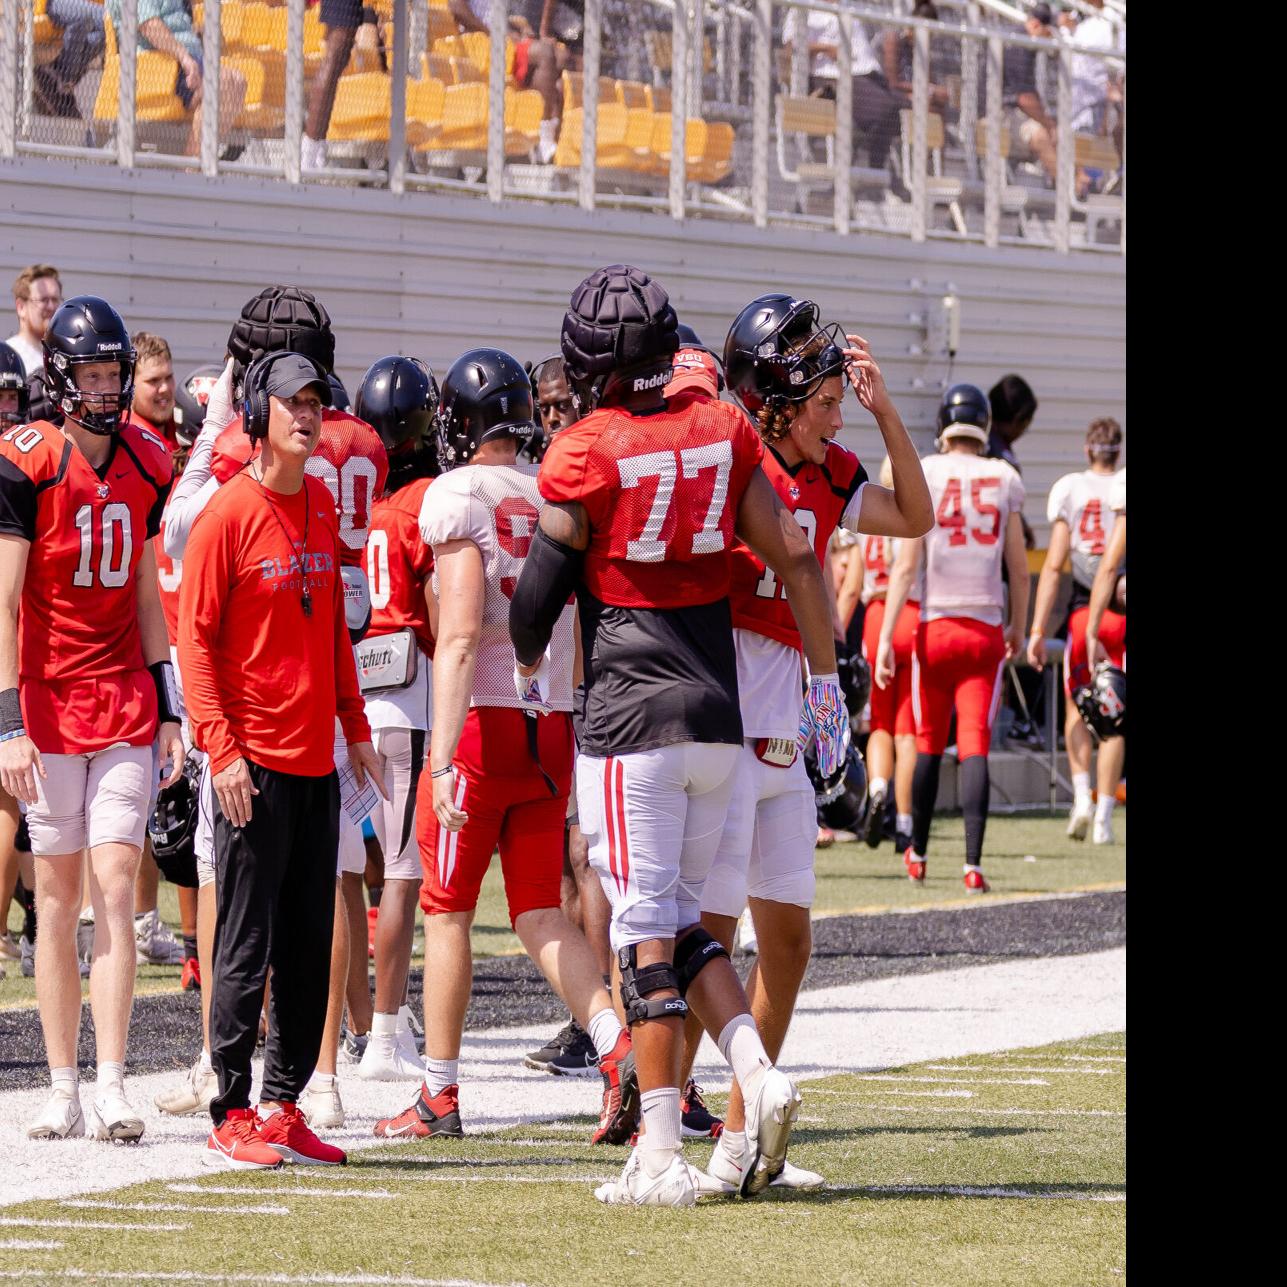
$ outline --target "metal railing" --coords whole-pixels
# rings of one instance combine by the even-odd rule
[[[306,136],[325,56],[316,12],[299,0],[261,4],[205,0],[202,32],[182,35],[201,63],[201,113],[180,95],[188,75],[138,31],[137,0],[108,0],[105,54],[71,88],[76,110],[50,114],[45,74],[51,42],[28,2],[0,9],[0,155],[95,159],[120,166],[162,165],[218,174],[270,175],[291,184],[318,182],[473,192],[495,203],[522,199],[655,210],[677,221],[695,217],[928,238],[1121,252],[1125,250],[1124,92],[1113,108],[1094,106],[1083,132],[1087,85],[1124,82],[1125,52],[1076,47],[1064,38],[1033,38],[1020,26],[1030,0],[944,0],[939,21],[914,18],[892,6],[800,0],[587,0],[579,53],[554,46],[561,65],[554,89],[535,72],[520,86],[513,74],[516,57],[534,58],[538,47],[513,38],[508,0],[491,0],[489,34],[462,39],[449,35],[445,10],[424,0],[394,0],[377,47],[360,41],[338,85],[324,151]],[[891,46],[910,78],[889,155],[856,166],[855,152],[873,137],[850,76],[813,77],[804,40],[782,49],[782,23],[792,10],[800,28],[816,15],[838,20],[838,64],[850,68],[855,48]],[[1034,55],[1057,162],[1051,175],[1023,151],[1036,128],[1012,106],[1007,56],[1017,63],[1023,50]],[[1102,12],[1124,28],[1124,4]],[[546,121],[562,122],[553,154]],[[1105,131],[1116,112],[1116,140]]]

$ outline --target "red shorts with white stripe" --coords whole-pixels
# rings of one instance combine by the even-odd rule
[[[421,773],[417,790],[417,834],[423,872],[420,901],[427,915],[473,910],[493,853],[499,848],[511,924],[526,911],[559,907],[563,859],[564,821],[571,784],[574,744],[570,714],[558,712],[535,718],[537,765],[529,746],[528,715],[514,708],[482,707],[470,709],[453,762],[455,802],[469,817],[460,832],[443,830],[433,810],[432,781],[428,770]]]
[[[1090,684],[1091,675],[1086,648],[1086,628],[1089,612],[1088,605],[1077,609],[1070,615],[1064,668],[1065,690],[1069,697],[1075,689]],[[1123,667],[1126,647],[1126,616],[1105,609],[1100,622],[1099,638],[1114,666]]]
[[[1003,628],[968,618],[955,617],[923,622],[918,626],[913,661],[913,686],[918,754],[942,755],[947,745],[952,712],[956,710],[958,759],[988,754],[992,728],[1000,698],[1005,656]]]
[[[904,604],[892,637],[895,666],[894,677],[884,690],[873,683],[870,698],[870,728],[872,732],[881,731],[899,736],[916,734],[912,694],[912,661],[919,618],[919,603],[910,600]],[[876,657],[885,609],[885,599],[877,599],[868,603],[863,626],[863,654],[874,671]]]

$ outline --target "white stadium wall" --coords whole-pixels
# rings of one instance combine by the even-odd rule
[[[680,316],[717,349],[735,312],[757,293],[778,288],[818,300],[825,318],[841,321],[870,340],[903,416],[925,451],[931,447],[935,409],[947,370],[947,354],[929,352],[924,325],[950,287],[961,303],[961,337],[952,378],[987,387],[1007,371],[1023,374],[1041,401],[1035,426],[1018,446],[1028,489],[1027,516],[1045,545],[1045,495],[1056,477],[1082,464],[1081,438],[1091,418],[1108,413],[1125,423],[1125,264],[1121,256],[966,244],[774,228],[692,218],[683,225],[656,214],[487,201],[421,192],[399,196],[380,191],[144,170],[125,172],[104,165],[24,158],[0,164],[0,290],[28,262],[57,264],[67,295],[90,292],[108,297],[132,328],[153,330],[169,339],[178,370],[220,359],[230,324],[245,300],[266,284],[288,281],[314,290],[330,312],[338,336],[337,371],[352,393],[370,361],[397,351],[427,358],[438,374],[465,348],[488,343],[535,361],[556,351],[560,319],[574,284],[596,266],[623,260],[644,267],[666,286]],[[879,434],[855,402],[848,403],[844,438],[876,473],[881,455]]]

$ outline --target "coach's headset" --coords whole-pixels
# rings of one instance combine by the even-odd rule
[[[270,396],[267,387],[274,364],[287,357],[307,362],[317,372],[317,383],[327,390],[327,397],[322,406],[331,406],[329,375],[312,357],[289,350],[279,350],[260,356],[247,370],[244,381],[243,430],[253,443],[261,441],[267,436],[270,416]]]

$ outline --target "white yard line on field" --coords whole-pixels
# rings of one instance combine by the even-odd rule
[[[926,1195],[952,1197],[1022,1199],[1051,1199],[1108,1202],[1112,1203],[1125,1202],[1125,1193],[1099,1193],[1079,1191],[1050,1191],[1015,1189],[1000,1187],[899,1185],[895,1186],[832,1185],[828,1184],[825,1191],[882,1196]]]
[[[783,1069],[801,1081],[843,1073],[873,1073],[910,1064],[1023,1049],[1125,1029],[1125,948],[1077,956],[1017,960],[977,967],[865,981],[801,993],[782,1063]],[[174,1087],[185,1071],[128,1078],[127,1090],[147,1129],[139,1145],[114,1148],[87,1138],[51,1143],[26,1139],[25,1128],[48,1094],[46,1086],[0,1093],[0,1207],[39,1198],[64,1198],[158,1180],[189,1180],[206,1173],[201,1160],[209,1123],[204,1117],[168,1118],[152,1108],[152,1095]],[[461,1114],[470,1135],[530,1125],[534,1134],[569,1135],[587,1140],[599,1108],[600,1084],[592,1078],[561,1078],[523,1068],[522,1055],[548,1039],[553,1024],[467,1032],[461,1054]],[[416,1092],[413,1084],[368,1083],[340,1070],[348,1126],[325,1136],[350,1152],[383,1144],[371,1132],[375,1120],[405,1106]],[[714,1091],[728,1088],[727,1071],[709,1039],[699,1052],[695,1076]],[[967,1106],[935,1107],[905,1106],[913,1111],[972,1112]],[[979,1085],[979,1078],[961,1078],[963,1085]],[[899,1077],[912,1090],[917,1079]]]
[[[462,1279],[434,1279],[392,1275],[317,1273],[304,1274],[266,1273],[231,1273],[184,1271],[162,1272],[148,1269],[144,1279],[149,1282],[253,1284],[286,1285],[293,1287],[398,1287],[522,1287],[514,1284],[501,1285]],[[0,1270],[0,1280],[103,1280],[137,1282],[140,1276],[138,1270],[120,1271],[93,1270],[77,1268],[42,1269]]]
[[[79,1199],[64,1199],[59,1202],[60,1207],[76,1209],[126,1211],[153,1211],[187,1213],[204,1213],[226,1215],[259,1215],[286,1216],[290,1214],[290,1207],[264,1204],[218,1205],[199,1205],[188,1203],[162,1203],[153,1201],[126,1203],[103,1200]],[[239,1196],[245,1196],[247,1190],[236,1190]],[[211,1193],[216,1190],[204,1190]]]
[[[12,1239],[0,1239],[0,1250],[60,1250],[64,1244],[59,1241]]]

